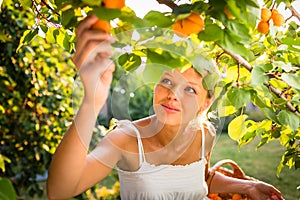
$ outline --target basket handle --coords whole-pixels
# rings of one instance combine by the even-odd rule
[[[239,167],[237,163],[232,160],[228,159],[225,159],[218,161],[214,166],[209,169],[210,173],[215,173],[218,169],[224,165],[230,165],[232,167],[233,171],[233,176],[239,178],[246,178],[246,176],[243,170]]]

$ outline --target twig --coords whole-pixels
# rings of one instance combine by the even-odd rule
[[[246,60],[239,55],[234,54],[226,50],[221,47],[224,51],[226,53],[236,60],[238,64],[242,65],[243,66],[249,71],[251,72],[253,68]]]
[[[282,93],[281,91],[271,85],[269,84],[271,83],[264,83],[265,86],[269,88],[269,90],[273,92],[277,97],[281,98],[287,102],[286,105],[286,106],[289,110],[297,115],[300,115],[300,114],[296,108],[290,103]]]
[[[55,23],[50,20],[42,14],[38,8],[38,6],[37,6],[35,1],[34,0],[30,0],[32,1],[32,5],[34,8],[37,14],[38,19],[41,19],[38,17],[43,17],[41,18],[47,21],[47,22],[55,25]],[[58,15],[60,14],[56,12],[55,12],[54,13]]]
[[[286,101],[287,102],[286,105],[287,109],[288,109],[292,112],[299,116],[300,114],[298,110],[290,103],[282,93],[281,91],[274,87],[270,84],[268,83],[264,83],[265,86],[278,97]],[[241,56],[237,55],[234,54],[228,51],[223,49],[225,53],[226,53],[232,57],[232,58],[236,60],[237,63],[243,66],[250,72],[252,71],[253,67],[244,59]]]
[[[292,16],[296,16],[294,17],[298,18],[299,22],[300,20],[300,15],[291,4],[288,8],[291,10],[292,14]]]
[[[176,4],[171,0],[158,0],[156,1],[160,4],[163,4],[171,8],[172,9],[176,8],[177,7],[179,6]]]
[[[238,74],[236,81],[237,87],[240,87],[239,81],[240,77],[240,63],[237,64],[238,66],[237,72]]]

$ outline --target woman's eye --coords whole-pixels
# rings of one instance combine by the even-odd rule
[[[185,90],[190,93],[196,94],[195,88],[194,90],[192,87],[186,87],[186,89]]]
[[[172,83],[169,79],[165,78],[166,79],[162,79],[161,82],[161,83],[169,85],[172,85]]]

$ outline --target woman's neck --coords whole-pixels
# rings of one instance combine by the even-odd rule
[[[186,129],[187,125],[183,124],[173,125],[164,124],[164,123],[160,121],[155,117],[152,123],[154,129],[156,129],[156,134],[152,136],[163,146],[165,146],[169,144],[173,141],[178,140],[183,137],[184,133]]]

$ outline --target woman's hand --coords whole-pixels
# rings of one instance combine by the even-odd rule
[[[264,182],[258,181],[254,181],[252,185],[251,183],[249,189],[247,192],[251,199],[256,200],[284,200],[284,199],[279,191],[273,186]]]
[[[104,105],[108,95],[109,89],[112,79],[115,66],[113,62],[110,58],[113,54],[111,45],[114,41],[113,37],[106,33],[98,30],[93,30],[92,26],[98,19],[95,15],[91,15],[84,19],[78,27],[76,31],[77,42],[76,45],[76,51],[73,58],[73,61],[79,71],[79,74],[84,87],[84,102],[94,106],[95,112],[98,112],[103,105]]]

